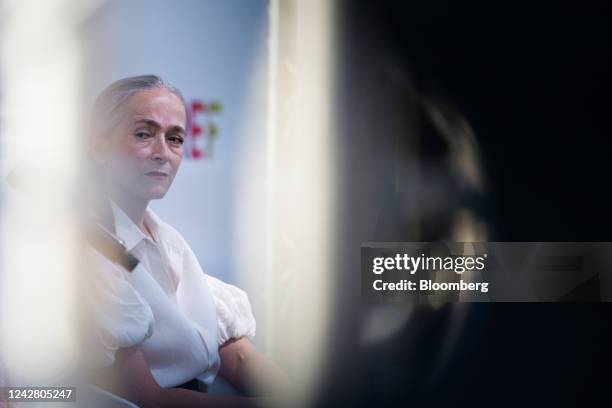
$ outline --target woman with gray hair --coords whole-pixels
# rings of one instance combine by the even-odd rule
[[[221,396],[192,391],[204,391],[219,374],[245,394],[263,390],[254,383],[286,384],[286,376],[276,365],[257,351],[249,339],[255,335],[255,323],[247,296],[242,290],[205,274],[188,244],[175,229],[161,220],[148,206],[150,200],[163,198],[170,187],[181,163],[185,138],[186,108],[181,92],[157,76],[147,75],[122,79],[112,84],[101,93],[94,106],[89,151],[101,185],[96,215],[99,229],[114,237],[120,258],[110,255],[100,246],[90,245],[88,252],[95,265],[95,318],[103,352],[94,378],[96,383],[142,406],[191,406],[208,403],[242,404],[247,401],[240,397]]]

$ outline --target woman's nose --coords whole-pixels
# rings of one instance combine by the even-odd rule
[[[153,143],[152,150],[152,159],[156,161],[165,161],[168,159],[169,149],[165,140],[165,138],[156,138]]]

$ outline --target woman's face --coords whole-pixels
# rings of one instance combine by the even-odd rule
[[[147,200],[163,198],[171,185],[182,160],[185,134],[186,113],[182,101],[173,93],[165,89],[153,89],[136,92],[125,104],[121,120],[106,140],[103,156],[105,165],[111,182],[123,192]]]

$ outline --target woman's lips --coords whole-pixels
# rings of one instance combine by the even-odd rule
[[[160,179],[164,179],[168,178],[168,174],[166,173],[161,172],[157,171],[152,171],[144,174],[150,177]]]

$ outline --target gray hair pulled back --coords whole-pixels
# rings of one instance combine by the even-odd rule
[[[130,98],[133,95],[138,92],[154,89],[165,89],[176,95],[182,102],[187,112],[184,98],[180,90],[158,76],[154,75],[140,75],[121,79],[114,82],[104,89],[94,102],[91,117],[91,126],[92,136],[106,136],[117,125],[121,117],[121,109]]]

